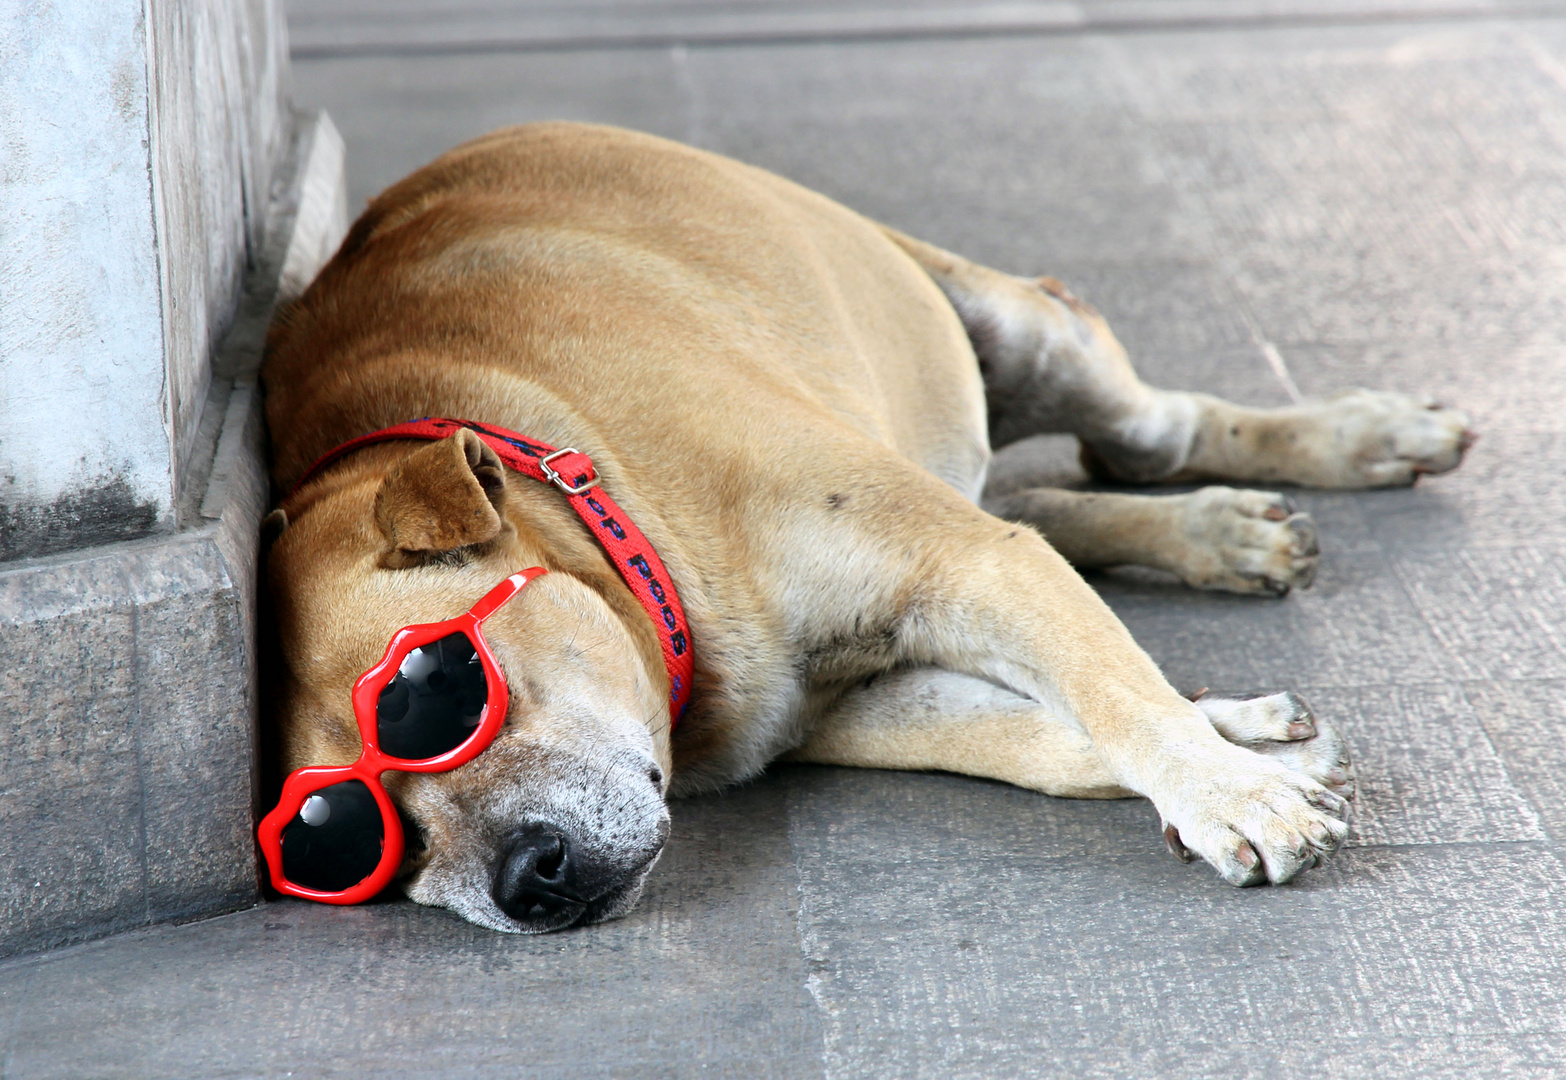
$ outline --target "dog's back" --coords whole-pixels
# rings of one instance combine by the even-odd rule
[[[614,129],[560,123],[506,129],[454,150],[377,197],[314,286],[275,322],[265,372],[277,483],[286,489],[316,456],[352,435],[437,410],[522,428],[538,422],[532,412],[569,409],[597,431],[612,432],[619,456],[637,460],[753,458],[757,463],[792,458],[787,447],[768,444],[767,432],[800,445],[830,446],[839,424],[893,447],[972,494],[985,459],[983,391],[963,327],[928,276],[873,224],[821,196],[755,168],[660,139]],[[756,426],[739,420],[751,409],[791,409],[790,423]]]

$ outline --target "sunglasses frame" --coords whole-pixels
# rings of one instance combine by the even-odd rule
[[[384,772],[436,773],[452,770],[474,759],[491,745],[503,725],[509,702],[505,678],[482,632],[482,623],[522,591],[530,581],[548,572],[539,566],[510,575],[480,598],[466,613],[441,622],[405,626],[393,635],[381,660],[357,678],[352,690],[352,701],[362,743],[360,758],[348,766],[310,766],[294,770],[285,780],[279,801],[258,826],[258,839],[274,887],[279,893],[319,902],[347,905],[371,899],[388,885],[402,864],[405,842],[400,816],[380,778]],[[431,758],[412,760],[387,755],[379,748],[377,706],[380,693],[390,683],[411,651],[457,632],[464,633],[474,646],[483,666],[487,687],[486,701],[475,733],[451,750]],[[338,891],[315,890],[290,881],[283,875],[282,833],[311,795],[333,784],[359,779],[370,790],[382,814],[383,846],[380,860],[372,873],[354,886]]]

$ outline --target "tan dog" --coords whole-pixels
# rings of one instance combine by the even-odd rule
[[[1243,702],[1183,699],[1069,564],[1160,566],[1199,586],[1276,594],[1309,580],[1317,556],[1313,525],[1279,496],[1219,487],[1163,498],[1050,491],[1018,484],[980,508],[991,447],[1045,430],[1075,433],[1098,472],[1135,481],[1201,477],[1343,488],[1403,483],[1457,466],[1470,440],[1463,415],[1390,394],[1360,392],[1320,404],[1264,411],[1142,385],[1103,320],[1050,279],[1018,280],[892,232],[775,175],[655,138],[602,127],[552,123],[500,131],[453,151],[376,198],[309,292],[277,317],[264,372],[277,489],[287,492],[316,457],[352,437],[425,414],[471,419],[591,453],[603,484],[660,551],[690,617],[697,666],[694,699],[671,740],[666,675],[649,619],[556,490],[508,472],[473,434],[358,450],[284,500],[268,572],[286,661],[280,715],[286,768],[351,761],[359,747],[348,690],[399,626],[455,616],[509,572],[538,563],[551,569],[485,626],[512,693],[506,727],[490,750],[450,774],[387,776],[394,797],[423,834],[404,870],[407,894],[502,931],[539,931],[616,916],[632,905],[668,831],[664,796],[713,790],[754,775],[775,759],[976,774],[1059,796],[1151,798],[1177,854],[1198,853],[1234,884],[1287,881],[1339,847],[1351,780],[1341,741],[1290,693]],[[527,899],[535,885],[562,899],[545,910]]]

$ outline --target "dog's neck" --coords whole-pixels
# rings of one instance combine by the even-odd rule
[[[574,448],[557,448],[514,431],[459,418],[422,418],[363,434],[333,449],[307,469],[294,490],[308,489],[312,480],[361,450],[398,442],[427,444],[405,456],[407,460],[377,490],[374,513],[379,527],[402,548],[403,531],[392,518],[382,521],[382,498],[389,499],[388,507],[412,498],[404,513],[391,512],[394,518],[413,522],[413,559],[448,556],[466,546],[492,544],[508,528],[515,533],[517,523],[495,518],[494,509],[503,511],[514,502],[503,468],[522,478],[523,491],[532,484],[557,488],[651,623],[669,681],[670,728],[678,721],[690,696],[694,677],[691,633],[678,592],[654,545],[605,489],[590,456]],[[431,521],[463,523],[455,533],[443,526],[430,533]],[[469,523],[482,522],[487,514],[489,524],[475,533]]]

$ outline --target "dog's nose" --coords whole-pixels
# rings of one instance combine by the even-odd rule
[[[504,912],[519,921],[547,919],[569,907],[581,907],[586,900],[577,893],[571,846],[567,837],[558,830],[546,825],[532,825],[515,834],[503,854],[496,872],[493,888],[494,900]]]

